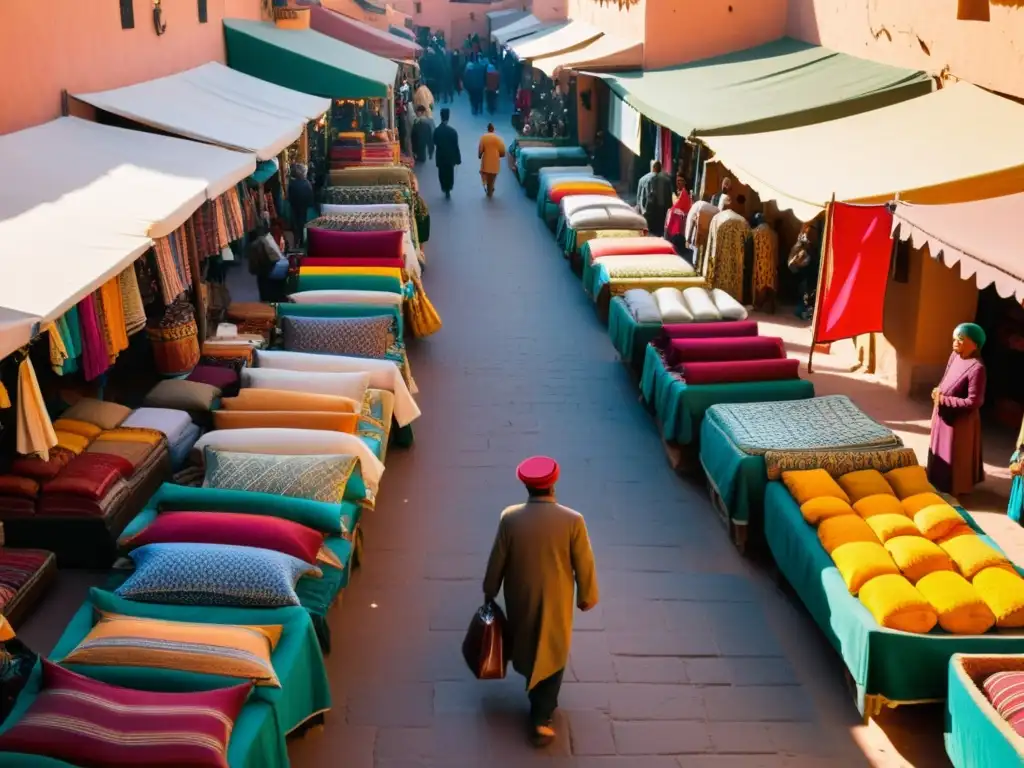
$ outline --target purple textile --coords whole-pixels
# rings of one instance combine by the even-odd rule
[[[78,312],[83,350],[82,358],[83,364],[83,372],[86,380],[91,381],[103,374],[111,366],[102,330],[99,325],[94,294],[89,294],[78,304]]]
[[[983,403],[986,385],[986,370],[980,358],[963,359],[953,352],[938,387],[940,398],[933,410],[927,470],[930,482],[941,491],[955,495],[967,493],[977,484],[984,480],[981,434],[980,409]]]
[[[667,324],[662,327],[662,334],[664,338],[716,338],[757,336],[759,332],[758,322],[749,320],[742,321],[731,321],[700,323]]]
[[[211,385],[221,390],[222,396],[234,396],[238,392],[240,381],[239,375],[233,369],[222,367],[201,365],[197,365],[189,375],[186,380]]]
[[[716,362],[738,360],[780,359],[785,357],[784,347],[780,337],[756,337],[722,338],[671,339],[666,350],[667,363],[672,366],[690,362]]]
[[[772,359],[739,360],[716,362],[699,362],[683,363],[681,373],[687,384],[696,385],[789,380],[799,378],[799,361],[795,359]]]

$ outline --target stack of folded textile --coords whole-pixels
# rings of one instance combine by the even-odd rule
[[[123,422],[123,427],[132,427],[159,431],[166,439],[171,459],[172,468],[177,469],[183,466],[192,447],[201,435],[201,428],[195,424],[187,411],[164,408],[152,408],[144,407],[136,410]],[[233,372],[227,369],[215,369],[224,371],[237,377]]]
[[[127,480],[131,478],[134,468],[131,462],[117,455],[92,452],[85,452],[71,460],[55,478],[45,483],[39,498],[38,514],[42,516],[59,517],[70,517],[84,516],[105,517],[129,496]]]

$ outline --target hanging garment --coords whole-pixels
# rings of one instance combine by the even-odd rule
[[[734,211],[726,210],[715,215],[710,224],[704,268],[703,272],[708,290],[718,288],[723,290],[738,301],[743,301],[743,267],[745,255],[745,245],[749,230],[749,224],[743,216]]]
[[[160,291],[165,304],[170,304],[186,290],[176,264],[170,237],[163,237],[154,241],[154,251],[157,267],[157,275],[160,285]]]
[[[778,254],[779,246],[778,233],[767,223],[763,223],[751,230],[751,237],[753,244],[753,274],[752,279],[753,297],[756,305],[768,299],[768,291],[773,295],[777,291],[778,273]]]
[[[694,203],[687,214],[685,232],[686,245],[690,248],[694,256],[694,268],[702,272],[705,248],[712,220],[719,210],[716,206],[704,201]]]
[[[30,361],[27,357],[20,362],[18,374],[16,451],[20,454],[27,456],[37,455],[45,462],[49,462],[49,450],[57,445],[57,437],[44,403],[35,372]]]
[[[112,365],[120,353],[128,348],[128,339],[120,283],[119,279],[115,277],[108,281],[100,288],[99,295],[103,313],[103,320],[105,327],[105,338],[108,344],[108,354]]]
[[[82,345],[78,310],[77,306],[73,306],[57,321],[59,330],[68,355],[61,370],[59,375],[66,375],[77,372],[79,368],[79,359],[82,355]]]
[[[99,321],[94,294],[89,294],[78,304],[78,311],[82,344],[82,366],[84,375],[87,381],[94,380],[105,372],[109,367],[106,345]]]
[[[44,326],[41,332],[47,334],[48,338],[49,348],[50,363],[55,373],[59,375],[63,373],[63,368],[68,358],[68,351],[60,334],[57,322],[51,322]]]
[[[145,310],[136,272],[134,267],[128,267],[117,277],[121,294],[127,336],[131,336],[145,328],[146,320]]]
[[[12,405],[9,394],[6,387],[0,381],[0,409],[9,409]]]

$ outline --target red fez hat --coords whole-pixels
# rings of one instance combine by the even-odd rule
[[[551,489],[559,478],[559,465],[554,459],[544,456],[534,456],[523,461],[517,468],[517,477],[527,488],[540,490]]]

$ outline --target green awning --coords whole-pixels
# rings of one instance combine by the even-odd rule
[[[278,85],[306,93],[331,98],[387,98],[389,86],[396,84],[397,63],[311,30],[286,30],[268,23],[236,19],[224,19],[224,27],[228,64],[231,68]]]
[[[760,133],[833,120],[907,100],[933,91],[933,82],[926,73],[877,63],[788,38],[782,38],[765,45],[662,70],[588,74],[603,78],[614,92],[649,119],[685,137]]]

